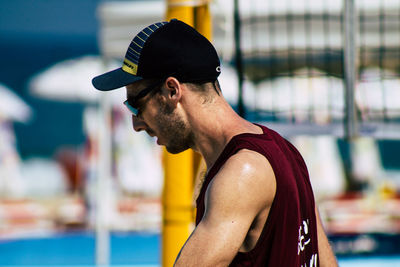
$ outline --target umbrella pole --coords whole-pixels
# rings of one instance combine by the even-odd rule
[[[109,265],[110,250],[109,231],[107,223],[107,205],[109,194],[107,187],[107,185],[111,176],[111,106],[109,95],[105,93],[106,94],[101,94],[99,115],[100,115],[99,149],[98,160],[98,178],[97,183],[96,206],[96,265]]]

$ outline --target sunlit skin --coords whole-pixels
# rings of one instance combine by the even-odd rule
[[[132,116],[132,122],[135,131],[146,131],[151,136],[157,137],[157,143],[160,145],[164,145],[169,152],[174,154],[179,153],[193,146],[193,136],[186,126],[185,123],[177,112],[173,105],[165,100],[164,96],[159,93],[154,95],[150,94],[138,101],[138,107],[140,111],[140,116],[138,117]],[[139,82],[128,86],[127,87],[127,98],[137,95],[146,86],[147,82]]]
[[[212,104],[198,99],[207,98],[198,95],[199,93],[189,89],[189,84],[181,83],[176,79],[170,76],[163,84],[160,92],[153,96],[150,94],[139,101],[139,107],[141,111],[141,118],[132,117],[132,120],[135,131],[145,131],[152,136],[157,136],[158,142],[168,148],[169,142],[173,142],[172,139],[178,139],[183,138],[183,140],[177,140],[174,142],[180,142],[183,148],[187,145],[191,148],[201,153],[206,161],[208,167],[211,167],[214,162],[227,143],[237,132],[242,133],[247,132],[262,133],[262,130],[257,126],[243,119],[236,114],[222,96],[218,96],[214,89],[210,89],[210,94],[214,95]],[[127,97],[134,97],[151,82],[140,81],[133,84],[126,86],[127,92]],[[177,136],[176,133],[169,133],[165,130],[169,126],[175,129],[178,121],[180,126],[184,126],[183,132]],[[172,114],[165,114],[159,110],[163,108],[172,111]],[[233,120],[225,121],[228,116],[234,116]],[[165,120],[161,120],[163,115],[166,115]],[[221,122],[215,125],[214,120]]]
[[[206,192],[205,203],[206,207],[204,216],[182,248],[173,266],[228,266],[238,251],[247,252],[254,248],[264,226],[276,192],[276,182],[273,170],[267,159],[257,152],[243,149],[228,159],[209,185]],[[165,146],[171,153],[178,153],[190,148],[202,154],[207,166],[207,170],[211,168],[224,148],[233,136],[243,133],[262,134],[262,129],[238,116],[221,94],[216,92],[210,82],[205,88],[205,93],[194,89],[192,85],[185,83],[181,83],[173,77],[168,77],[162,85],[160,91],[154,95],[150,94],[140,100],[138,104],[141,114],[138,118],[133,117],[132,122],[135,131],[145,131],[151,136],[156,136],[159,144]],[[320,266],[338,266],[319,219],[319,215],[316,209]],[[148,85],[149,81],[140,81],[127,86],[127,98],[135,96]]]

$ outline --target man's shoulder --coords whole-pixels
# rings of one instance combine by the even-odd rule
[[[267,159],[260,154],[254,151],[243,149],[229,158],[210,183],[207,188],[205,196],[206,214],[215,211],[220,214],[243,214],[239,217],[248,217],[250,221],[253,221],[256,215],[267,208],[271,206],[275,196],[276,190],[276,180],[272,168],[269,164]]]
[[[250,173],[253,176],[262,178],[263,177],[267,177],[273,175],[273,171],[269,161],[268,161],[267,157],[259,152],[247,148],[243,148],[238,151],[228,159],[224,165],[221,169],[229,168],[233,171],[238,174],[246,174]]]
[[[275,193],[276,182],[274,172],[267,158],[261,154],[255,151],[247,149],[241,149],[229,158],[221,168],[214,178],[212,183],[216,186],[221,185],[224,189],[221,190],[234,190],[238,189],[230,187],[240,187],[245,190],[250,194],[259,192],[268,193]]]

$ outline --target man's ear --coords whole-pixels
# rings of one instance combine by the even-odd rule
[[[172,77],[168,77],[165,82],[165,86],[167,95],[166,96],[167,100],[175,105],[177,104],[182,96],[182,85],[176,78]]]

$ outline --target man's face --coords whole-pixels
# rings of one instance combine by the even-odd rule
[[[170,105],[168,97],[168,91],[165,87],[165,83],[161,83],[161,87],[153,89],[160,91],[156,93],[150,93],[137,101],[135,108],[137,108],[139,112],[138,116],[132,115],[132,122],[135,131],[146,131],[151,136],[157,137],[157,143],[166,147],[167,151],[174,154],[179,153],[193,146],[193,136],[187,124],[183,119],[179,112],[179,108]],[[141,81],[136,83],[126,86],[128,100],[137,96],[142,91],[152,84],[145,81]]]

